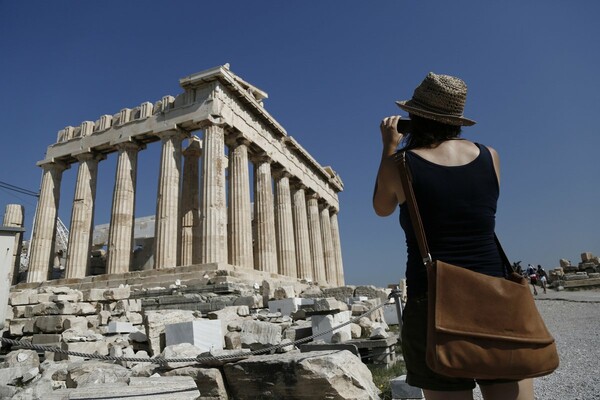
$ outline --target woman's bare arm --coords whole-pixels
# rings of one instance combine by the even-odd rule
[[[401,186],[399,174],[393,158],[393,156],[403,136],[396,129],[400,117],[395,116],[383,119],[380,125],[383,147],[381,160],[376,180],[373,197],[373,207],[377,215],[382,216],[387,216],[392,214],[395,210],[398,204],[404,202],[404,194]]]

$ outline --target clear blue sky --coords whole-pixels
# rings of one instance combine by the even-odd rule
[[[403,278],[405,260],[404,237],[395,214],[387,218],[376,217],[371,206],[372,187],[380,157],[379,121],[385,116],[401,113],[393,101],[410,98],[414,88],[429,71],[460,76],[470,86],[465,114],[479,123],[464,130],[464,137],[497,148],[502,164],[501,194],[496,229],[510,258],[553,268],[562,257],[577,263],[585,250],[600,256],[600,132],[598,119],[600,106],[600,2],[593,0],[572,2],[552,0],[485,2],[473,0],[437,1],[372,1],[336,0],[304,2],[260,1],[0,1],[0,163],[0,180],[38,191],[42,172],[36,165],[61,128],[150,101],[181,92],[177,79],[228,62],[233,72],[270,94],[264,106],[322,165],[332,165],[344,181],[339,219],[347,283],[385,285]],[[158,144],[140,154],[138,216],[154,214],[158,166]],[[114,155],[100,164],[96,223],[108,223],[116,162]],[[68,225],[77,167],[64,173],[59,216]],[[0,213],[9,202],[25,204],[27,228],[31,227],[36,200],[0,189]]]

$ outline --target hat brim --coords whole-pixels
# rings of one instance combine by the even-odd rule
[[[460,116],[436,113],[422,108],[410,105],[410,99],[405,101],[396,101],[396,104],[402,109],[412,114],[417,115],[421,117],[431,119],[440,122],[452,125],[465,126],[471,126],[477,123],[476,121]]]

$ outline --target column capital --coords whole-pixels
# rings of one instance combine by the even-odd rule
[[[70,168],[70,164],[62,161],[52,161],[52,162],[41,164],[40,167],[45,171],[50,171],[55,170],[53,171],[61,172],[65,170]]]
[[[177,138],[182,139],[188,137],[189,137],[190,133],[182,129],[169,129],[171,130],[167,130],[160,132],[155,133],[154,135],[158,137],[162,140],[166,140],[172,137],[179,137]]]
[[[291,176],[290,179],[290,188],[294,190],[306,190],[307,188],[307,186],[303,184],[303,182],[298,178],[294,176]]]
[[[271,164],[273,163],[273,159],[265,152],[260,152],[258,153],[253,153],[249,155],[249,158],[253,163],[258,164],[267,163]]]
[[[309,200],[314,199],[318,201],[320,198],[320,197],[317,193],[310,189],[307,189],[305,195],[307,200]]]
[[[115,146],[118,150],[142,150],[146,148],[146,145],[142,143],[132,140],[128,140],[130,141],[119,142],[121,143],[116,143]]]
[[[79,162],[83,162],[93,160],[100,161],[106,159],[106,155],[104,154],[99,153],[95,152],[82,152],[84,153],[74,154],[73,155]]]
[[[234,149],[241,145],[244,145],[248,147],[252,143],[250,139],[246,138],[242,133],[238,132],[234,132],[228,134],[225,140],[226,144],[233,149]]]
[[[277,179],[286,178],[291,178],[292,174],[279,164],[274,164],[272,173],[273,177]]]

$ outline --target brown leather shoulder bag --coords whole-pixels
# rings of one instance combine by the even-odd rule
[[[496,237],[496,241],[507,270],[507,278],[489,276],[431,258],[412,186],[412,182],[404,152],[398,152],[395,157],[409,209],[410,216],[428,277],[428,323],[426,360],[429,367],[435,372],[445,376],[465,378],[518,380],[551,374],[558,366],[559,360],[555,342],[538,311],[526,280],[513,270]]]

